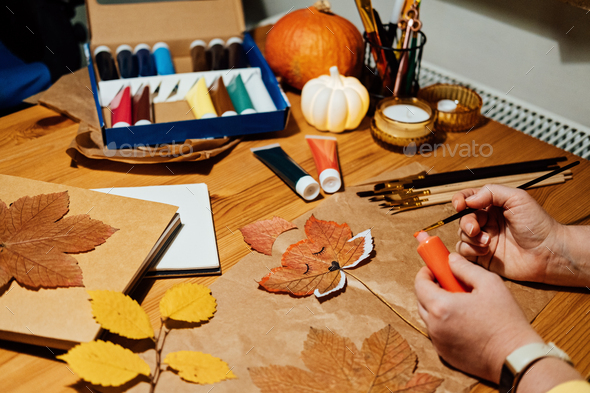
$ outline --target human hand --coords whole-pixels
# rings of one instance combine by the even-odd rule
[[[449,257],[450,268],[457,279],[473,289],[470,293],[453,293],[445,291],[436,283],[434,275],[427,267],[423,267],[416,276],[415,289],[418,300],[418,310],[425,323],[434,346],[440,356],[451,365],[470,374],[498,383],[503,363],[506,357],[517,348],[533,342],[544,342],[541,338],[531,327],[524,314],[499,276],[471,263],[456,253],[452,253]]]
[[[562,253],[564,228],[545,211],[526,191],[498,185],[487,185],[479,189],[468,189],[455,194],[452,201],[456,210],[461,211],[468,207],[482,209],[461,218],[459,233],[460,240],[456,246],[457,252],[487,269],[514,280],[552,283],[550,277],[558,264],[556,260]]]

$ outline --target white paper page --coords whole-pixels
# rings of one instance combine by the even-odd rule
[[[219,267],[219,260],[207,184],[187,184],[179,185],[118,188],[94,190],[115,195],[163,203],[180,207],[178,211],[183,225],[173,241],[168,248],[157,265],[150,268],[150,271],[193,269],[210,269]],[[133,212],[137,214],[149,214],[149,212]]]

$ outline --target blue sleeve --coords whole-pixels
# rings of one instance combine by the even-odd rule
[[[9,108],[19,104],[24,99],[48,88],[51,84],[51,80],[50,73],[47,67],[42,62],[25,63],[14,55],[0,42],[0,108]]]

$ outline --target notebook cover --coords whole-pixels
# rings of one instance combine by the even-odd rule
[[[67,191],[70,198],[69,211],[66,216],[88,213],[91,217],[119,229],[105,243],[86,253],[71,254],[78,262],[83,274],[84,287],[32,290],[21,287],[14,279],[0,290],[0,339],[10,340],[64,349],[68,349],[78,343],[93,340],[100,332],[100,326],[94,321],[86,290],[108,289],[127,293],[141,277],[149,262],[146,258],[174,217],[178,208],[170,205],[121,197],[78,188],[4,175],[0,175],[0,199],[8,205],[21,197]]]

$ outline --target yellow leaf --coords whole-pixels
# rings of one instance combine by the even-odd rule
[[[93,314],[96,320],[103,328],[127,338],[135,339],[154,338],[154,332],[149,320],[148,316],[142,307],[134,300],[120,292],[105,290],[98,290],[94,291],[87,291],[91,298],[92,308]]]
[[[208,287],[199,284],[181,283],[169,289],[160,302],[160,311],[162,318],[166,319],[168,318],[188,322],[198,322],[205,321],[213,317],[216,310],[216,301]]]
[[[68,363],[69,367],[81,378],[93,384],[105,386],[119,386],[134,378],[140,374],[150,376],[150,369],[147,363],[136,354],[128,349],[114,343],[98,340],[77,345],[64,355],[57,356],[58,359],[63,360]]]
[[[169,353],[165,358],[164,363],[169,365],[173,369],[177,371],[180,377],[187,381],[202,384],[212,384],[224,380],[237,378],[231,370],[226,362],[214,356],[200,352],[190,351],[180,351]]]

